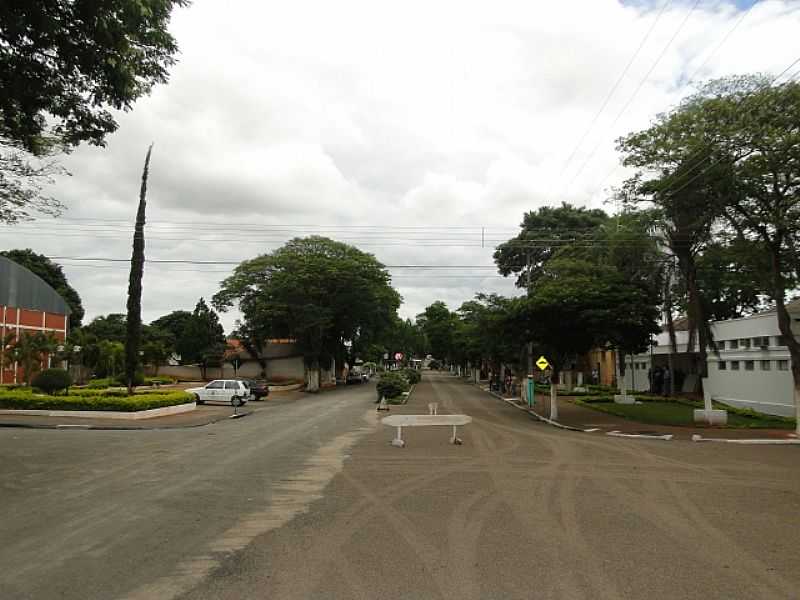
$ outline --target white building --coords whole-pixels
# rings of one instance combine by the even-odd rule
[[[719,355],[710,349],[708,355],[708,378],[703,383],[703,392],[713,400],[736,407],[747,408],[773,415],[794,416],[794,394],[789,351],[779,331],[775,310],[770,310],[753,316],[712,323],[712,331]],[[653,360],[648,352],[627,359],[626,385],[628,389],[649,390],[649,372],[653,364],[665,366],[670,352],[670,346],[667,333],[658,335],[658,345],[653,348]],[[686,352],[688,331],[677,331],[678,353],[673,359],[675,371],[682,370],[686,375],[681,391],[691,391],[696,379],[698,355]],[[800,339],[800,299],[787,304],[795,337]]]

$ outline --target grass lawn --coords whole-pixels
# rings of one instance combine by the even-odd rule
[[[611,402],[583,402],[576,398],[573,402],[592,409],[648,424],[682,426],[694,426],[693,406],[676,402],[647,402],[640,404],[628,405],[618,404]],[[739,428],[764,428],[795,429],[795,424],[794,420],[766,415],[744,415],[729,411],[728,416],[728,427]]]

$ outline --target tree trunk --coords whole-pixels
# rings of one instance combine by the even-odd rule
[[[785,306],[785,287],[781,269],[780,246],[771,248],[773,277],[773,294],[776,305],[776,313],[780,332],[784,339],[790,354],[793,379],[796,426],[796,431],[800,436],[800,345],[794,336],[791,325],[791,318]]]
[[[550,382],[550,419],[554,421],[558,420],[557,388],[559,377],[559,371],[554,367],[551,373]]]
[[[144,233],[147,183],[152,143],[147,152],[142,177],[133,243],[127,305],[127,327],[125,349],[125,366],[128,394],[133,394],[135,376],[139,363],[139,352],[141,341],[141,304],[143,271],[145,258],[144,253]]]
[[[306,392],[313,393],[319,392],[320,388],[320,369],[319,362],[316,358],[309,367],[306,368]]]
[[[701,295],[697,286],[696,267],[694,257],[690,252],[683,256],[678,255],[678,260],[687,286],[690,335],[690,344],[687,348],[687,352],[693,352],[693,342],[696,334],[700,359],[699,370],[698,374],[701,379],[708,376],[707,361],[707,347],[711,337],[710,330]]]

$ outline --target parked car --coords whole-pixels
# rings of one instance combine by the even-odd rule
[[[241,405],[248,401],[252,396],[250,389],[244,382],[237,380],[214,380],[202,387],[186,389],[186,392],[194,395],[197,404],[203,404],[207,402],[220,402],[229,403],[233,406]]]
[[[242,380],[248,387],[252,395],[252,399],[257,401],[269,396],[269,389],[268,385],[265,381],[246,379],[247,380]]]
[[[348,373],[346,380],[346,384],[359,384],[363,382],[362,374],[360,372],[351,370]]]

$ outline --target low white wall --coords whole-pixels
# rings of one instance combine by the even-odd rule
[[[267,378],[272,381],[289,380],[303,380],[305,373],[305,368],[303,358],[299,356],[281,358],[272,358],[267,360]],[[247,361],[234,374],[234,369],[229,363],[220,368],[208,368],[206,372],[207,379],[218,379],[231,378],[235,376],[243,378],[260,378],[261,366],[255,361]],[[186,381],[202,381],[202,369],[196,365],[181,365],[179,366],[161,366],[158,371],[159,375],[174,377]],[[148,369],[148,374],[152,374],[152,370]]]
[[[720,371],[715,363],[709,363],[709,378],[704,381],[704,393],[712,399],[735,407],[752,409],[767,414],[794,417],[793,384],[791,371],[776,371],[774,366],[772,371],[759,371],[756,363],[756,370],[750,371],[743,370],[735,371],[728,370]]]

